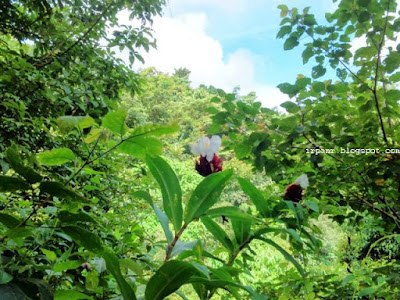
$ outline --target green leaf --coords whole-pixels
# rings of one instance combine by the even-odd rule
[[[31,235],[32,234],[32,230],[25,227],[15,227],[17,228],[12,228],[8,230],[6,234],[10,239],[23,238],[24,238]]]
[[[102,121],[102,125],[103,127],[108,129],[112,132],[117,135],[122,136],[127,132],[128,128],[125,122],[127,115],[127,110],[121,108],[115,111],[111,111],[106,114]]]
[[[93,299],[93,298],[80,292],[72,290],[57,290],[54,295],[54,300],[72,300],[89,299]]]
[[[195,273],[194,267],[190,264],[182,261],[172,260],[162,265],[160,269],[152,276],[148,283],[146,288],[145,295],[146,300],[160,300],[164,298],[174,292],[178,289],[184,284],[189,281],[190,277]]]
[[[41,248],[40,249],[45,255],[49,261],[54,262],[57,258],[57,256],[54,251],[49,250]]]
[[[242,159],[250,155],[252,150],[252,144],[247,141],[245,141],[236,145],[234,149],[235,150],[235,154],[238,159]]]
[[[64,132],[70,131],[71,129],[76,128],[82,129],[87,128],[93,125],[95,122],[93,118],[89,116],[62,116],[57,119],[57,123],[61,131]]]
[[[248,180],[243,178],[238,178],[238,181],[244,193],[249,196],[251,200],[256,207],[257,209],[263,217],[267,217],[269,214],[270,209],[268,204],[267,202],[260,191]]]
[[[41,193],[47,193],[58,198],[73,201],[87,202],[88,200],[74,191],[67,188],[61,183],[52,181],[45,181],[40,184],[39,188]]]
[[[309,46],[303,51],[302,56],[303,60],[303,64],[306,64],[309,60],[314,54],[313,47],[311,46]]]
[[[59,165],[75,160],[75,156],[71,149],[65,148],[56,148],[58,149],[53,149],[49,151],[45,151],[41,153],[37,154],[37,158],[40,163],[44,165],[54,166]]]
[[[292,85],[288,83],[282,83],[277,86],[280,90],[281,92],[290,96],[291,98],[299,92],[299,88],[295,85]]]
[[[84,142],[89,144],[94,142],[98,140],[99,139],[103,141],[104,140],[105,140],[106,135],[104,130],[99,128],[92,128],[88,135],[84,138],[83,137]]]
[[[250,236],[251,222],[247,221],[232,219],[232,226],[235,236],[238,245],[242,245],[248,241]]]
[[[136,297],[134,292],[130,285],[129,285],[123,277],[121,273],[121,270],[120,265],[118,259],[115,254],[112,253],[107,250],[105,250],[102,256],[105,259],[107,271],[111,273],[116,280],[120,289],[124,299],[127,300],[136,300]]]
[[[176,122],[168,125],[155,125],[151,124],[137,127],[132,131],[130,136],[160,136],[168,134],[171,134],[176,132],[179,131],[179,126]]]
[[[369,287],[365,288],[359,291],[358,294],[359,297],[364,297],[369,295],[373,295],[376,291],[373,287]]]
[[[119,261],[121,266],[123,266],[134,272],[135,274],[140,276],[141,275],[143,274],[143,270],[141,266],[133,260],[131,259],[126,258],[124,259],[120,259]]]
[[[66,270],[71,270],[76,269],[82,265],[82,263],[81,261],[73,260],[68,260],[70,261],[60,262],[56,263],[53,267],[53,271],[56,272],[62,272]]]
[[[296,268],[303,277],[305,277],[305,274],[303,269],[299,263],[294,259],[292,255],[291,255],[285,250],[273,241],[272,240],[260,237],[255,237],[258,239],[267,243],[271,245],[275,248],[284,256],[286,260],[290,261]]]
[[[19,151],[18,147],[14,144],[12,144],[5,152],[8,161],[11,167],[29,183],[32,184],[39,182],[42,180],[42,176],[32,168],[28,166],[25,166],[21,157]]]
[[[0,213],[0,223],[1,223],[7,227],[10,228],[14,228],[18,226],[21,222],[20,220],[13,216],[8,214],[2,213]]]
[[[71,237],[74,242],[90,251],[100,255],[103,253],[104,248],[100,239],[98,236],[91,232],[86,229],[76,226],[64,226],[60,228],[62,229],[61,230]]]
[[[88,272],[86,276],[85,283],[85,288],[89,290],[95,290],[98,288],[99,284],[99,273],[95,269],[93,270]]]
[[[118,150],[124,153],[141,159],[145,159],[146,155],[162,155],[163,145],[158,139],[150,137],[138,136],[139,137],[134,137],[126,139],[119,147],[118,145]]]
[[[259,220],[258,219],[242,211],[240,208],[232,206],[224,206],[226,207],[221,207],[210,209],[206,212],[207,216],[212,217],[210,218],[221,217],[221,215],[223,215],[228,218],[245,221]]]
[[[1,284],[0,287],[0,291],[1,299],[4,300],[30,300],[32,299],[26,296],[26,294],[15,284],[9,283],[7,284]]]
[[[0,284],[6,284],[12,280],[13,278],[13,276],[4,271],[0,269]]]
[[[288,34],[292,31],[292,26],[288,25],[284,26],[282,26],[277,34],[276,38],[282,38]]]
[[[97,222],[88,214],[83,212],[73,213],[63,210],[65,211],[60,211],[58,214],[58,219],[60,220],[61,224],[67,224],[86,223],[90,223],[97,224]]]
[[[198,218],[208,210],[212,206],[217,202],[220,195],[226,184],[229,180],[233,173],[231,169],[226,171],[220,172],[212,174],[203,179],[198,186],[197,186],[188,202],[186,215],[185,218],[185,223],[187,224],[193,220],[193,219]]]
[[[210,233],[221,243],[224,247],[232,252],[234,251],[234,247],[232,242],[229,237],[223,229],[215,222],[210,218],[208,217],[202,217],[201,220],[202,222]]]
[[[154,204],[153,208],[156,215],[162,227],[168,243],[171,243],[173,239],[173,235],[169,227],[169,220],[167,216],[164,213],[158,206]]]
[[[174,227],[176,232],[181,228],[182,224],[182,216],[183,212],[182,207],[182,194],[181,189],[178,178],[168,163],[158,156],[152,157],[147,155],[146,162],[149,168],[155,179],[156,179],[160,186],[163,198],[163,204],[164,210],[169,219],[172,223]]]
[[[309,14],[304,17],[304,25],[311,26],[316,25],[317,23],[314,16],[315,15]]]
[[[133,192],[132,195],[133,197],[138,198],[144,199],[152,208],[154,204],[151,196],[148,192],[144,191],[135,191],[137,192]]]
[[[284,50],[290,50],[297,46],[298,44],[299,46],[299,42],[297,37],[293,36],[290,37],[285,41],[284,46]]]
[[[312,67],[312,76],[314,79],[324,76],[326,72],[326,68],[322,67],[324,66],[319,65]]]
[[[27,190],[30,188],[29,184],[20,178],[0,175],[0,192],[13,192],[21,190]]]
[[[191,250],[197,245],[198,241],[199,240],[197,240],[190,242],[185,242],[178,240],[173,248],[171,253],[171,257],[174,257],[187,250]]]
[[[313,201],[306,200],[305,202],[304,200],[304,203],[307,207],[316,212],[319,213],[319,208],[317,203]]]

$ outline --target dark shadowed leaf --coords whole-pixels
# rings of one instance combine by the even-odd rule
[[[57,197],[61,199],[64,199],[72,201],[77,201],[84,202],[88,201],[86,198],[80,195],[74,191],[67,188],[61,183],[52,181],[45,181],[40,184],[39,188],[42,194],[43,193],[48,193],[49,195]]]
[[[20,178],[0,175],[0,192],[13,192],[22,190],[26,190],[30,188],[29,184]]]
[[[145,295],[146,300],[160,300],[174,292],[184,284],[188,282],[190,278],[195,272],[195,268],[190,264],[182,261],[172,260],[162,265],[160,269],[152,276],[147,285]]]

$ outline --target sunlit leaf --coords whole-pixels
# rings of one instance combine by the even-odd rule
[[[194,219],[199,217],[203,214],[212,206],[217,202],[220,195],[226,184],[229,180],[233,174],[232,170],[226,170],[228,171],[219,172],[208,176],[197,186],[188,202],[186,214],[185,219],[185,223],[189,223]]]
[[[66,148],[57,148],[48,151],[44,151],[38,154],[37,153],[37,158],[40,163],[44,165],[54,166],[59,165],[75,160],[75,154],[70,149]]]
[[[160,157],[156,156],[155,157],[147,156],[146,162],[155,179],[156,179],[160,186],[163,198],[163,204],[164,210],[169,219],[172,223],[176,231],[180,230],[182,223],[182,216],[183,212],[182,207],[182,193],[178,178],[172,169],[167,162]]]

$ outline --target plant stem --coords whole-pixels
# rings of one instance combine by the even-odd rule
[[[172,251],[177,242],[184,231],[187,228],[188,224],[189,223],[184,223],[180,230],[175,234],[174,238],[170,244],[168,244],[168,248],[164,262],[167,262],[171,257]]]

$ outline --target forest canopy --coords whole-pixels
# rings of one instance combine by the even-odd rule
[[[290,82],[281,83],[277,87],[290,98],[277,109],[264,108],[254,92],[243,95],[237,86],[228,91],[209,85],[193,86],[190,81],[191,71],[183,66],[171,74],[162,72],[153,67],[134,71],[133,63],[144,60],[142,53],[157,46],[152,33],[153,20],[162,14],[166,2],[162,0],[5,0],[0,9],[0,299],[20,299],[147,299],[400,299],[400,293],[400,106],[400,47],[398,43],[400,21],[396,0],[337,0],[334,12],[327,12],[322,23],[318,22],[312,7],[298,8],[279,5],[281,21],[276,37],[282,41],[282,52],[301,48],[301,61],[311,66],[311,74],[300,74]],[[131,25],[122,24],[117,16],[121,12],[130,12]],[[129,64],[117,57],[119,51],[129,51]],[[353,41],[357,38],[366,42],[355,50]]]

